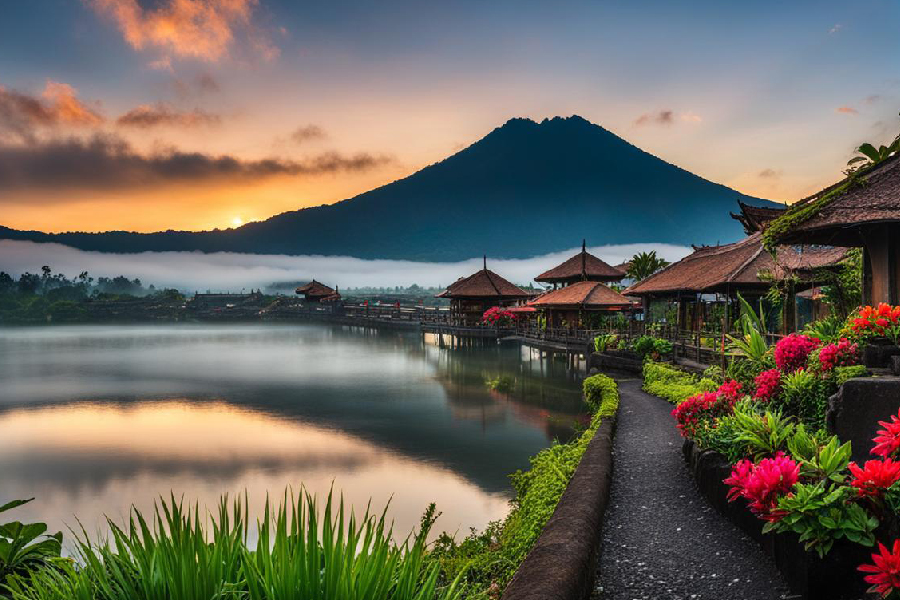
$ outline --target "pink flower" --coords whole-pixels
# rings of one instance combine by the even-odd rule
[[[885,489],[889,488],[900,479],[900,463],[889,458],[882,460],[872,460],[866,461],[864,467],[860,467],[854,462],[849,463],[849,469],[853,478],[851,485],[857,488],[859,497],[866,497],[879,498]]]
[[[767,401],[771,399],[780,392],[781,384],[781,373],[776,369],[770,369],[759,374],[755,379],[756,391],[754,397],[760,400]]]
[[[826,345],[821,350],[819,354],[819,359],[821,367],[823,371],[829,371],[838,366],[848,366],[857,364],[858,360],[858,345],[849,341],[845,338],[841,338],[839,342]]]
[[[885,428],[877,431],[877,435],[873,440],[876,444],[870,452],[874,455],[884,457],[890,456],[900,449],[900,410],[897,415],[893,415],[890,422],[883,421],[879,421],[879,425]]]
[[[776,508],[778,499],[791,491],[799,476],[800,467],[793,459],[779,451],[774,458],[767,458],[754,465],[747,461],[742,461],[733,468],[731,476],[723,482],[732,486],[728,494],[728,500],[732,501],[739,497],[745,498],[751,511],[759,517],[768,521],[779,521],[785,514]]]
[[[800,334],[794,333],[782,338],[775,346],[775,356],[776,366],[783,372],[792,372],[806,365],[809,354],[822,344],[819,339]]]
[[[883,598],[887,598],[891,593],[900,589],[900,539],[894,541],[892,551],[888,550],[883,544],[879,543],[879,552],[871,554],[874,564],[863,564],[858,567],[859,571],[872,574],[863,578],[868,583],[873,584],[869,592],[878,594]]]
[[[719,399],[728,403],[729,407],[733,407],[734,405],[744,394],[741,394],[742,384],[735,380],[730,380],[723,383],[718,389],[716,393]]]

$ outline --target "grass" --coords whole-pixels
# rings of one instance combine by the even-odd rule
[[[96,545],[83,536],[79,539],[76,560],[11,578],[8,583],[10,597],[16,600],[221,600],[455,600],[461,593],[455,582],[439,586],[439,565],[426,562],[426,537],[435,519],[433,506],[426,511],[420,530],[401,544],[395,543],[383,511],[379,517],[368,512],[359,520],[329,493],[323,512],[319,511],[315,498],[303,490],[298,496],[285,494],[283,501],[273,509],[267,500],[263,516],[256,524],[260,538],[255,550],[247,544],[249,525],[245,499],[221,500],[217,516],[202,517],[197,506],[185,511],[175,498],[159,501],[149,521],[135,508],[124,528],[110,521],[110,537]]]

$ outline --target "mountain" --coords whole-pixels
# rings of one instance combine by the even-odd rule
[[[746,195],[683,170],[637,148],[612,133],[577,116],[544,120],[512,119],[462,151],[405,178],[335,204],[303,209],[224,231],[189,232],[173,231],[144,234],[125,232],[48,234],[0,228],[0,238],[56,242],[86,250],[121,252],[188,250],[241,252],[265,254],[313,254],[439,261],[459,260],[485,254],[496,258],[533,256],[575,247],[585,237],[591,245],[649,242],[664,242],[683,245],[734,241],[742,237],[741,226],[728,215],[738,200],[758,205],[775,205]]]

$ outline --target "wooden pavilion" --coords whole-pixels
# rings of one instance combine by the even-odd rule
[[[633,302],[618,292],[597,281],[581,281],[550,291],[528,302],[527,306],[545,311],[547,326],[554,328],[562,326],[574,327],[583,326],[589,317],[598,313],[631,312],[636,309],[640,310],[640,305]]]
[[[295,293],[299,295],[303,295],[305,300],[309,303],[334,302],[341,299],[339,292],[313,279],[312,281],[295,289]]]
[[[608,282],[621,281],[625,276],[625,272],[608,264],[604,261],[586,251],[586,240],[583,240],[581,252],[573,256],[557,266],[541,274],[535,278],[536,282],[553,284],[553,290],[581,281]]]
[[[677,324],[679,329],[699,330],[709,317],[707,310],[709,301],[725,303],[723,328],[728,329],[732,318],[730,307],[738,292],[748,300],[763,297],[774,282],[797,277],[799,290],[814,284],[818,269],[836,267],[845,257],[848,249],[816,246],[797,247],[787,246],[779,248],[777,259],[763,248],[761,232],[756,232],[741,241],[727,245],[695,247],[692,254],[628,288],[624,293],[642,298],[645,315],[651,315],[651,302],[658,301],[677,303]],[[787,331],[793,330],[795,321],[794,300],[792,296],[785,304],[782,327]]]
[[[458,280],[435,297],[450,299],[450,321],[452,325],[475,326],[480,322],[485,311],[494,306],[508,307],[523,304],[530,294],[487,268],[485,256],[483,268],[470,276]]]
[[[824,244],[838,246],[863,248],[863,304],[888,303],[894,305],[900,304],[900,155],[895,155],[872,167],[865,168],[853,176],[791,206],[782,216],[765,226],[765,235],[770,242],[782,244]]]

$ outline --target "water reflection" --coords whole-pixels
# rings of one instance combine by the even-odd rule
[[[77,514],[89,528],[102,526],[101,515],[121,516],[132,502],[146,508],[157,494],[177,493],[208,504],[224,492],[248,491],[256,507],[268,490],[279,495],[285,486],[302,484],[325,494],[333,481],[350,502],[362,506],[371,496],[379,507],[393,494],[391,513],[400,532],[412,529],[428,502],[435,501],[443,514],[439,526],[451,530],[479,527],[505,514],[509,488],[507,473],[526,466],[528,458],[555,437],[568,437],[581,411],[579,387],[566,360],[549,360],[517,345],[486,345],[449,349],[419,334],[361,330],[326,326],[237,326],[79,327],[0,330],[0,474],[0,503],[14,497],[38,497],[19,516],[46,520],[58,528]]]

